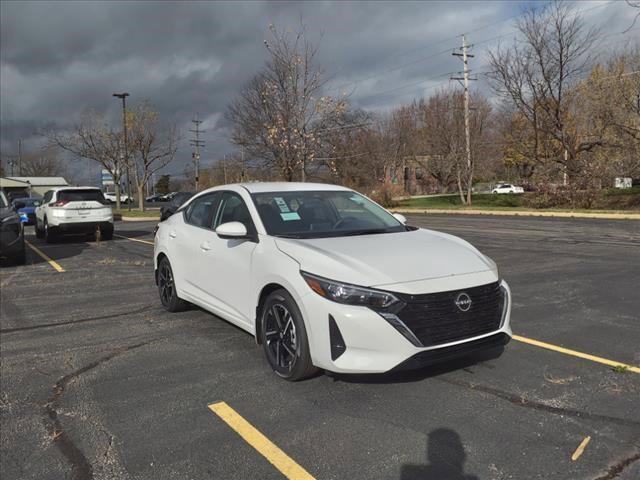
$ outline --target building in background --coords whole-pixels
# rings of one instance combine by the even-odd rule
[[[62,177],[2,177],[2,188],[4,188],[6,192],[17,192],[22,191],[28,194],[28,196],[43,196],[45,192],[53,188],[68,186],[68,182]],[[14,186],[4,186],[5,183],[14,183]]]

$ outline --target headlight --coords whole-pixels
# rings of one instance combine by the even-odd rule
[[[385,308],[390,306],[399,301],[394,295],[390,293],[357,286],[352,285],[339,282],[316,276],[302,271],[301,274],[312,290],[318,294],[332,301],[343,304],[367,306],[374,308]]]

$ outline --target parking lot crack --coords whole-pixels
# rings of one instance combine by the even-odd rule
[[[151,343],[153,341],[146,341],[141,343],[127,346],[114,350],[109,354],[90,363],[59,379],[53,387],[52,394],[47,400],[44,407],[45,425],[53,441],[71,465],[72,472],[71,479],[76,480],[87,480],[93,478],[93,467],[85,455],[78,447],[70,436],[63,428],[58,414],[59,400],[68,385],[80,376],[96,368],[118,356]]]
[[[500,390],[496,388],[477,384],[472,382],[443,378],[437,380],[453,385],[488,394],[508,401],[514,405],[527,408],[580,419],[600,421],[630,427],[636,427],[640,426],[640,422],[621,418],[598,414],[567,408],[553,406],[537,401],[525,398],[524,396],[514,394]]]
[[[624,459],[618,462],[612,466],[607,470],[607,473],[602,476],[596,478],[595,480],[612,480],[616,478],[628,467],[633,463],[640,460],[640,452],[630,457]]]
[[[29,326],[12,328],[0,329],[0,334],[4,334],[25,331],[64,326],[96,321],[111,319],[127,315],[142,313],[151,309],[156,305],[154,304],[149,304],[137,309],[111,314],[67,321]]]

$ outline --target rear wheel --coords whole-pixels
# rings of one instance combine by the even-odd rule
[[[36,218],[35,227],[35,232],[36,238],[40,238],[38,239],[44,238],[45,234],[44,231],[45,230],[40,228],[37,220]]]
[[[186,309],[188,303],[178,297],[172,270],[169,260],[165,257],[163,257],[158,266],[158,287],[160,299],[163,306],[168,312],[176,312]]]
[[[261,311],[260,332],[260,338],[268,361],[277,375],[289,381],[297,381],[310,377],[319,370],[312,364],[307,335],[302,316],[298,307],[291,295],[283,288],[270,294],[267,298]]]
[[[111,240],[113,239],[114,229],[112,225],[108,227],[101,228],[100,231],[101,240]]]
[[[57,241],[57,236],[55,231],[50,227],[46,218],[45,217],[44,224],[44,237],[46,242],[49,243],[53,243]]]

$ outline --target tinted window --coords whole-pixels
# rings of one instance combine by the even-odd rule
[[[44,196],[43,199],[43,203],[47,203],[51,201],[53,195],[53,191],[47,191]]]
[[[63,190],[58,192],[57,196],[57,200],[60,201],[74,202],[75,201],[96,201],[101,203],[105,203],[104,197],[101,191],[96,189],[78,189],[74,190]]]
[[[218,192],[201,196],[192,201],[187,207],[184,214],[186,222],[197,227],[207,228],[211,228],[212,220],[218,205],[220,194]]]
[[[255,233],[255,228],[251,216],[245,203],[238,194],[231,192],[224,192],[220,209],[219,209],[216,220],[214,224],[214,229],[222,224],[235,221],[243,224],[249,233]]]

